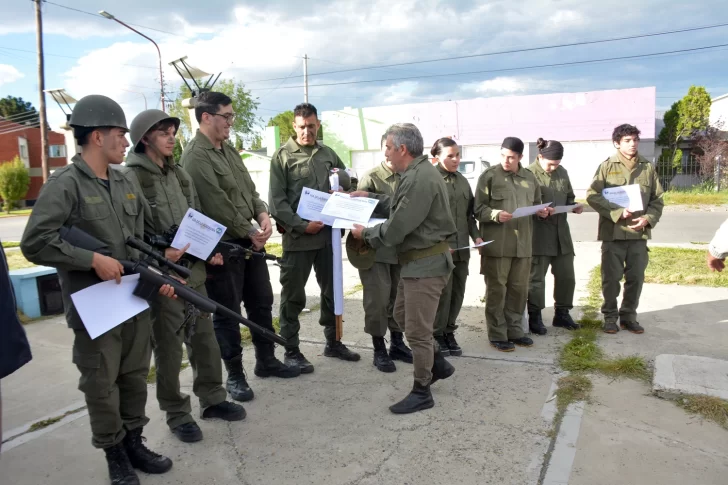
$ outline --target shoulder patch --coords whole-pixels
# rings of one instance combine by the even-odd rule
[[[135,200],[136,198],[135,194],[131,193],[127,193],[126,196],[127,199],[130,200]]]

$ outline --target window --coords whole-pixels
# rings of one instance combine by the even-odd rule
[[[50,145],[49,148],[49,157],[54,158],[66,158],[66,149],[65,145]]]
[[[458,171],[462,174],[469,174],[473,172],[475,168],[475,162],[469,161],[461,161],[460,166],[459,164]]]

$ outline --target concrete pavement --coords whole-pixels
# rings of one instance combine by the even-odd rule
[[[28,219],[28,216],[14,216],[10,217],[4,217],[0,218],[0,240],[5,241],[20,241]]]
[[[543,312],[549,335],[535,338],[536,346],[509,354],[498,353],[488,346],[481,299],[485,288],[474,253],[458,334],[465,356],[449,358],[457,370],[453,377],[434,385],[435,408],[414,415],[394,417],[386,407],[404,396],[412,386],[411,366],[398,362],[395,374],[380,374],[371,364],[370,338],[364,334],[360,292],[350,292],[345,303],[344,341],[358,347],[363,359],[355,364],[325,358],[317,311],[301,314],[303,351],[316,367],[314,374],[291,380],[259,379],[252,374],[253,349],[244,351],[245,364],[256,398],[245,405],[249,417],[241,423],[199,421],[206,440],[192,445],[178,442],[166,428],[154,395],[154,385],[150,386],[147,412],[152,420],[144,431],[151,449],[170,455],[175,464],[171,472],[161,476],[141,476],[142,483],[301,484],[328,482],[334,484],[466,483],[537,484],[552,440],[550,430],[553,413],[552,386],[558,370],[553,363],[562,344],[571,337],[567,331],[550,327],[551,309]],[[721,484],[728,470],[724,430],[688,415],[673,404],[651,396],[648,383],[596,378],[594,397],[574,418],[579,424],[569,484],[605,483],[684,483]],[[646,285],[640,321],[648,331],[640,336],[622,333],[598,340],[608,354],[645,353],[647,357],[681,346],[689,353],[719,357],[727,348],[720,300],[728,300],[728,290]],[[21,431],[33,422],[76,405],[83,396],[77,389],[77,371],[70,362],[72,334],[59,318],[27,325],[35,360],[2,382],[4,440],[13,429]],[[88,417],[78,413],[48,430],[21,436],[4,443],[0,463],[0,481],[16,484],[108,482],[103,454],[90,446]],[[589,272],[599,261],[599,243],[576,243],[577,300],[584,295]],[[307,287],[309,309],[318,303],[318,292],[313,273]],[[345,263],[345,288],[353,288],[358,282],[357,271]],[[278,269],[270,265],[276,301],[273,312],[278,312]],[[191,393],[191,369],[181,373],[185,392]],[[685,337],[687,315],[692,315],[693,330]],[[547,302],[551,303],[553,281],[548,279]],[[197,402],[193,396],[194,415],[197,419]]]

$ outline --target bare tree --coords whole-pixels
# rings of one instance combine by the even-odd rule
[[[718,191],[728,180],[728,132],[723,130],[725,125],[722,121],[718,121],[704,131],[696,138],[694,146],[695,157],[699,164],[701,173],[704,179],[708,180],[712,177],[715,183],[715,190]]]

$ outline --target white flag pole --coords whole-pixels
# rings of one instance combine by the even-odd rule
[[[341,240],[342,236],[341,229],[332,228],[331,232],[333,255],[333,273],[334,295],[334,310],[336,322],[336,340],[341,341],[343,334],[343,306],[344,302],[343,289],[343,261]],[[339,175],[335,173],[330,176],[330,182],[331,188],[335,191],[339,189]]]

